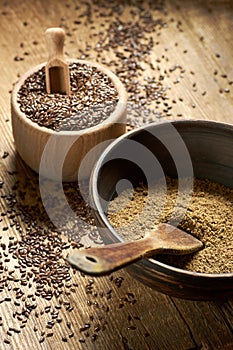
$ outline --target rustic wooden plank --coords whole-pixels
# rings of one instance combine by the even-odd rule
[[[229,301],[221,305],[217,303],[213,302],[198,302],[200,301],[192,302],[188,301],[178,300],[174,298],[174,303],[188,326],[191,334],[196,343],[198,348],[211,349],[215,348],[220,349],[229,346],[229,349],[233,344],[233,336],[232,327],[233,321],[232,310],[232,306]],[[228,312],[224,316],[223,309],[228,310]],[[207,327],[208,324],[211,327]]]
[[[20,335],[11,339],[12,344],[14,349],[20,349],[23,342],[29,349],[32,343],[35,349],[39,348],[52,349],[55,343],[58,348],[74,348],[79,343],[79,339],[84,337],[87,348],[95,349],[95,345],[91,339],[95,326],[99,323],[107,322],[104,330],[100,329],[97,345],[106,350],[110,348],[113,341],[121,347],[125,341],[133,349],[141,348],[149,349],[154,348],[162,349],[173,346],[170,342],[170,336],[175,349],[177,344],[181,350],[193,347],[193,343],[189,336],[188,329],[171,302],[170,298],[140,284],[125,271],[121,271],[112,275],[112,282],[108,277],[104,277],[91,279],[93,283],[93,289],[91,294],[87,294],[86,287],[91,278],[82,276],[77,272],[72,278],[72,284],[77,283],[74,292],[67,296],[63,292],[62,299],[70,302],[75,310],[67,313],[64,305],[59,313],[62,323],[56,324],[50,331],[46,327],[47,323],[51,318],[51,314],[44,312],[46,306],[50,305],[53,310],[61,298],[55,299],[48,302],[40,298],[36,298],[37,306],[35,310],[28,319],[26,327],[22,329]],[[3,320],[4,334],[11,327],[20,326],[12,315],[23,306],[14,307],[13,302],[17,301],[16,293],[12,290],[1,292],[1,298],[11,297],[12,303],[0,303],[0,313]],[[19,168],[19,173],[11,176],[8,182],[9,188],[7,192],[11,192],[11,188],[17,179],[26,184],[28,176],[37,178],[29,169],[26,177]],[[68,333],[65,325],[67,321],[71,322],[74,335],[68,342],[63,344],[62,339]],[[84,325],[90,323],[90,337],[86,338],[80,330]],[[10,232],[6,231],[3,242],[7,244],[9,234],[20,237],[17,231],[13,227]],[[54,337],[47,337],[43,343],[38,343],[44,331],[48,334],[52,332]],[[26,295],[33,292],[32,288],[19,286]],[[10,155],[5,160],[9,167],[4,170],[11,169]],[[7,265],[9,269],[14,269],[15,259]],[[0,178],[6,179],[3,166],[1,168]],[[1,229],[9,224],[5,219],[0,225]],[[6,212],[7,208],[4,202],[2,212]],[[36,197],[39,190],[34,183]],[[92,314],[95,322],[89,322]],[[123,280],[122,285],[118,284],[119,279]],[[22,222],[21,226],[25,231],[25,226]],[[12,287],[18,287],[16,282]],[[70,289],[65,289],[68,294]],[[36,333],[34,329],[35,325],[37,329]],[[166,330],[169,329],[169,337]]]
[[[0,334],[1,348],[17,350],[42,349],[108,349],[112,348],[127,349],[199,349],[230,349],[232,342],[232,300],[222,303],[185,301],[167,297],[142,285],[133,279],[124,269],[113,275],[112,280],[108,277],[94,278],[92,293],[88,294],[86,287],[90,282],[90,278],[77,273],[71,277],[73,287],[64,287],[61,298],[53,298],[50,302],[36,296],[37,307],[31,313],[26,324],[19,334],[11,330],[12,336],[6,334],[9,329],[23,324],[19,319],[24,300],[18,307],[15,288],[21,288],[25,297],[35,292],[35,284],[24,286],[17,282],[9,281],[0,294]],[[142,65],[145,69],[141,74],[142,84],[144,76],[155,76],[164,75],[163,85],[172,87],[167,92],[171,108],[171,116],[166,118],[201,118],[233,122],[232,110],[233,102],[232,88],[233,74],[231,66],[233,47],[232,37],[233,23],[232,19],[233,9],[231,1],[170,1],[161,1],[164,11],[155,8],[155,3],[145,2],[149,13],[153,14],[153,19],[161,19],[168,24],[166,28],[158,26],[152,35],[155,44],[151,53]],[[88,44],[95,45],[100,39],[99,31],[106,31],[111,22],[119,18],[125,23],[136,19],[138,15],[138,2],[125,2],[124,8],[117,2],[118,8],[123,8],[122,14],[115,13],[114,18],[109,16],[112,3],[106,8],[99,3],[91,6],[96,10],[92,13],[93,23],[88,23],[86,16],[80,17],[88,8],[85,2],[72,0],[66,2],[37,0],[0,0],[0,28],[1,32],[0,45],[1,74],[0,79],[0,180],[4,181],[4,193],[10,194],[18,181],[31,190],[31,201],[38,196],[39,190],[37,177],[23,163],[15,152],[10,121],[10,91],[18,76],[47,59],[46,45],[43,34],[47,27],[62,25],[68,33],[65,48],[67,57],[80,57]],[[1,215],[0,229],[1,243],[8,243],[10,235],[22,239],[15,227],[10,227],[9,215]],[[74,310],[68,311],[63,303],[58,317],[62,319],[61,323],[56,322],[52,329],[46,328],[47,322],[53,318],[51,312],[45,312],[45,307],[50,306],[53,310],[58,304],[60,299],[70,302]],[[115,63],[109,62],[116,59],[112,50],[99,53],[89,50],[89,58],[108,63],[112,69],[116,69]],[[8,208],[6,199],[1,197],[1,213],[5,213]],[[3,262],[10,270],[18,261],[13,259],[9,262]],[[66,322],[71,322],[74,335],[69,338],[70,331]],[[176,64],[181,65],[180,69],[167,73]],[[166,101],[158,106],[159,112],[166,108]],[[79,329],[89,323],[91,327],[84,332]],[[121,287],[118,286],[120,276],[124,278]],[[4,151],[10,155],[2,160]],[[22,222],[22,230],[26,231],[26,224]],[[0,274],[0,281],[5,275],[6,271]],[[49,332],[54,335],[43,339]],[[10,340],[10,344],[4,343],[5,338]],[[15,170],[19,170],[19,174],[11,174]],[[29,186],[31,179],[35,180],[34,184]],[[11,301],[1,301],[5,298],[11,298]],[[148,67],[151,62],[155,69]],[[108,14],[104,18],[99,14]],[[27,204],[22,198],[21,204]],[[223,92],[226,87],[230,92]],[[18,61],[15,57],[24,58]],[[8,230],[2,230],[9,225]],[[95,320],[90,322],[90,316]],[[97,330],[100,322],[101,329]],[[82,21],[78,25],[75,21]]]
[[[183,101],[183,105],[178,107],[185,117],[191,117],[218,120],[224,120],[230,123],[233,121],[231,110],[232,98],[232,94],[221,94],[218,92],[226,87],[230,88],[229,83],[232,79],[232,71],[230,67],[232,47],[231,33],[232,29],[232,7],[229,7],[231,2],[227,2],[228,6],[221,6],[221,16],[219,16],[219,6],[220,2],[214,2],[214,7],[211,6],[212,11],[208,12],[208,1],[206,4],[202,3],[202,6],[196,6],[188,2],[176,2],[178,6],[178,19],[181,23],[179,27],[181,31],[174,31],[174,37],[171,38],[169,31],[164,31],[168,47],[171,46],[172,52],[169,51],[169,58],[173,57],[178,63],[183,65],[186,70],[186,75],[182,84],[178,84],[177,88],[172,91],[175,95],[174,97],[182,97]],[[172,18],[173,12],[173,5],[172,4],[169,13]],[[169,24],[170,26],[177,27],[177,22]],[[225,73],[228,78],[221,78]],[[174,42],[179,45],[174,48]],[[214,23],[218,23],[217,27]],[[221,35],[218,34],[221,30]],[[202,94],[206,92],[204,96]]]

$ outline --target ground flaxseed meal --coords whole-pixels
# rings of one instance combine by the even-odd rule
[[[76,62],[69,65],[70,73],[71,95],[55,94],[47,94],[46,90],[45,75],[45,67],[39,70],[26,79],[19,91],[17,101],[19,103],[20,109],[28,118],[39,125],[58,131],[76,131],[95,126],[108,118],[114,110],[118,101],[118,93],[111,80],[108,76],[94,67]]]
[[[187,210],[183,208],[181,203],[177,211],[180,218],[174,218],[179,221],[178,227],[200,239],[204,244],[204,249],[198,252],[184,256],[160,255],[156,257],[156,259],[173,266],[197,272],[212,273],[222,273],[233,272],[233,190],[222,185],[205,179],[195,179],[190,203]],[[156,224],[160,222],[168,222],[172,223],[172,215],[177,198],[178,190],[177,191],[178,181],[175,179],[167,178],[167,193],[164,202],[164,188],[160,183],[153,186],[148,193],[147,187],[142,184],[134,190],[126,190],[109,203],[108,218],[111,224],[124,239],[129,240],[142,238],[147,230],[154,229]],[[178,194],[186,201],[187,193],[185,189]]]

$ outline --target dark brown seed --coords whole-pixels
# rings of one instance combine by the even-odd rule
[[[144,337],[149,337],[150,335],[150,333],[146,332],[144,335]]]
[[[91,335],[91,339],[93,342],[97,340],[98,335],[94,333],[94,334]]]
[[[2,156],[2,159],[4,159],[8,157],[9,153],[6,151],[5,150]]]
[[[61,309],[61,305],[55,305],[56,310],[57,309]]]
[[[52,332],[50,332],[46,334],[46,337],[52,337],[54,333]]]
[[[23,59],[23,58],[19,56],[15,56],[14,59],[14,61],[22,61]]]
[[[67,321],[66,324],[69,329],[71,329],[71,322]]]
[[[11,329],[16,333],[20,333],[22,331],[19,329],[15,328]]]
[[[43,343],[45,339],[45,337],[43,336],[39,338],[39,343]]]

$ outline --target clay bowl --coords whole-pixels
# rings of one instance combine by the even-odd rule
[[[92,205],[97,224],[105,244],[114,243],[124,240],[110,224],[106,216],[109,201],[124,188],[127,180],[134,186],[143,181],[148,183],[159,174],[161,169],[168,176],[175,177],[179,174],[201,178],[206,178],[233,188],[233,126],[212,121],[196,120],[190,121],[175,121],[171,123],[151,124],[132,131],[120,137],[109,146],[100,157],[92,173],[90,188]],[[217,274],[209,274],[193,272],[173,267],[158,261],[154,258],[144,259],[127,267],[128,272],[141,282],[158,291],[176,297],[195,300],[207,300],[219,298],[227,298],[233,296],[233,273]],[[155,156],[161,166],[154,166]]]
[[[68,60],[68,63],[76,62],[96,67],[100,71],[108,76],[117,90],[119,96],[119,100],[113,113],[104,121],[95,126],[78,131],[62,131],[56,132],[48,128],[40,126],[36,123],[32,122],[25,114],[21,112],[17,99],[18,92],[25,80],[35,72],[36,72],[46,65],[44,63],[33,68],[23,75],[14,86],[11,97],[11,109],[13,134],[17,151],[26,164],[36,172],[43,176],[56,180],[69,181],[76,181],[79,177],[79,180],[88,177],[90,172],[101,148],[91,154],[82,169],[81,173],[79,172],[82,161],[89,151],[97,145],[101,143],[107,144],[107,140],[114,139],[123,134],[125,130],[127,95],[125,88],[116,75],[103,66],[96,63],[83,60]]]

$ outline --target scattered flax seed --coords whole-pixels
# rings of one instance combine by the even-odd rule
[[[39,338],[39,343],[43,343],[45,339],[45,337],[43,336]]]
[[[5,299],[5,302],[11,302],[11,298],[9,297],[5,297],[4,301]]]
[[[66,324],[69,329],[71,329],[71,322],[67,321]]]
[[[94,332],[91,336],[91,339],[94,343],[97,339],[98,335],[95,333]]]
[[[146,332],[145,334],[144,332],[144,337],[149,337],[150,335],[150,333]]]
[[[220,184],[201,179],[194,179],[194,186],[191,201],[185,213],[182,209],[182,205],[188,197],[187,193],[185,189],[181,190],[182,201],[178,206],[177,214],[175,219],[179,219],[179,227],[185,231],[193,235],[202,241],[205,248],[198,252],[184,256],[179,257],[164,255],[156,256],[156,259],[168,264],[181,268],[199,272],[210,273],[225,273],[233,271],[233,261],[232,257],[233,247],[233,190]],[[168,222],[172,215],[177,197],[177,180],[173,179],[167,178],[167,197],[164,198],[164,188],[159,183],[152,187],[148,196],[147,188],[142,185],[135,189],[132,194],[132,190],[127,190],[123,192],[111,202],[109,206],[108,217],[109,221],[126,240],[138,239],[144,236],[145,232],[154,228],[157,223],[162,222]],[[163,201],[165,198],[165,206]]]
[[[68,340],[66,336],[62,336],[62,340],[63,342],[67,342]]]
[[[11,328],[12,331],[16,333],[20,333],[22,331],[20,329],[16,328]]]
[[[14,59],[14,61],[18,62],[23,60],[25,59],[19,56],[15,56]]]
[[[2,159],[4,159],[8,157],[9,153],[6,151],[5,150],[2,156]]]

